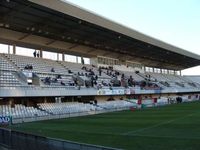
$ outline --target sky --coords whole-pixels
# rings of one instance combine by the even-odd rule
[[[133,29],[165,42],[181,48],[196,54],[200,55],[200,48],[199,44],[200,40],[200,0],[66,0],[69,2],[79,6],[111,20]],[[200,75],[200,66],[188,69],[182,71],[182,75]],[[21,54],[32,56],[32,51],[30,50],[28,54],[23,48],[20,48]],[[69,55],[67,58],[74,61],[77,59]],[[0,52],[3,52],[4,48],[0,43]],[[50,59],[56,59],[54,54],[54,58],[52,55]]]
[[[200,49],[199,45],[200,39],[200,0],[66,0],[69,2],[91,11],[104,17],[131,28],[165,42],[176,46],[199,55],[200,55]],[[196,67],[181,71],[183,75],[200,75],[200,66]]]

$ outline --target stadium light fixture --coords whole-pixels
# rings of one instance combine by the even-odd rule
[[[0,23],[0,27],[4,26],[4,24],[2,23]]]
[[[91,43],[88,41],[84,41],[84,43],[88,45],[89,44]]]
[[[9,24],[5,24],[5,27],[8,28],[11,26]]]
[[[34,31],[36,29],[33,27],[32,26],[31,31]]]
[[[81,24],[82,22],[83,21],[79,20],[78,23]]]

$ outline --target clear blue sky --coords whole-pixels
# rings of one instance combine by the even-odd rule
[[[69,0],[67,1],[87,9],[100,15],[124,25],[156,38],[176,46],[200,55],[200,45],[199,47],[200,39],[200,0]],[[189,69],[182,72],[184,74],[200,75],[200,66],[193,69]]]

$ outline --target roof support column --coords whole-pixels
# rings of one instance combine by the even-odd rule
[[[57,61],[59,61],[59,53],[57,53]]]
[[[14,43],[13,48],[13,54],[16,54],[16,45]]]
[[[154,66],[153,68],[153,74],[155,71]]]
[[[10,54],[10,45],[8,45],[8,54]]]
[[[42,47],[39,51],[41,59],[42,57],[43,59],[43,52]]]
[[[180,76],[182,76],[182,71],[180,69],[179,73],[180,71]]]
[[[63,51],[62,56],[62,61],[65,61],[65,53]]]
[[[169,74],[169,70],[167,70],[167,74]]]
[[[144,66],[144,72],[146,72],[146,66]]]

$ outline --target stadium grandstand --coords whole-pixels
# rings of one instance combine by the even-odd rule
[[[181,101],[189,101],[200,100],[200,77],[187,77],[181,75],[181,70],[200,65],[200,56],[176,47],[109,20],[66,2],[59,0],[0,0],[0,42],[4,49],[0,49],[0,116],[8,116],[12,118],[12,124],[18,123],[52,119],[96,114],[133,108],[150,107],[164,105]],[[25,53],[20,53],[20,48],[27,48],[27,53],[32,53],[28,57]],[[46,58],[47,53],[51,53],[55,56],[55,60]],[[69,54],[75,58],[75,62],[71,62],[66,59]]]

